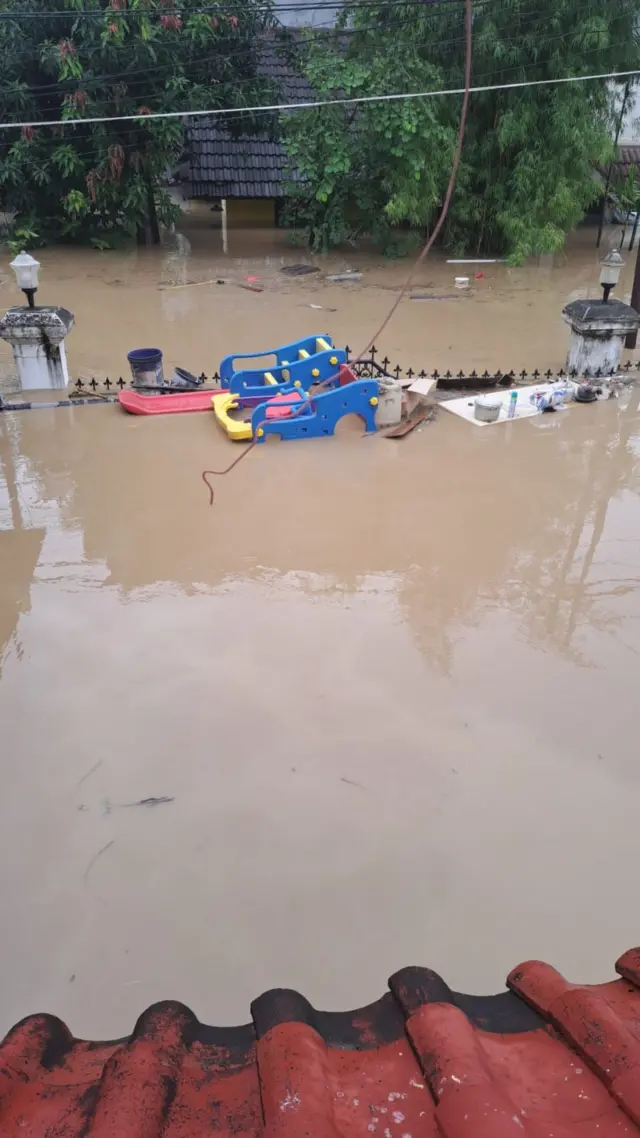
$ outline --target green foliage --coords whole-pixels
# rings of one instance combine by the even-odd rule
[[[24,223],[14,228],[12,237],[8,242],[10,251],[13,255],[17,255],[28,246],[33,246],[39,244],[40,239],[40,235],[34,224]]]
[[[476,93],[471,96],[463,155],[453,201],[442,236],[446,247],[457,254],[506,254],[515,263],[534,253],[555,251],[601,191],[594,173],[611,158],[614,112],[620,101],[620,86],[601,80]],[[460,95],[317,108],[287,116],[283,128],[292,171],[289,216],[315,249],[324,250],[365,233],[383,248],[393,246],[395,228],[404,225],[426,233],[439,212],[449,176],[461,105]],[[496,85],[639,68],[640,0],[491,0],[473,8],[472,85]],[[309,33],[304,70],[319,99],[461,88],[464,74],[464,15],[462,3],[363,7],[345,0],[339,22],[343,34]]]
[[[201,0],[121,0],[58,0],[50,7],[69,14],[62,18],[48,14],[41,0],[0,0],[0,12],[33,12],[37,18],[0,19],[0,112],[2,121],[66,120],[63,126],[6,131],[0,141],[0,193],[4,210],[15,215],[12,243],[20,246],[53,240],[91,241],[94,247],[106,248],[125,237],[157,239],[159,225],[170,225],[180,215],[166,188],[166,175],[185,155],[185,130],[182,118],[159,120],[148,117],[153,112],[208,109],[223,106],[245,106],[273,94],[257,74],[256,37],[274,21],[264,0],[226,0],[220,16],[203,13]],[[84,119],[134,114],[132,121],[82,124]]]
[[[627,214],[640,208],[640,181],[638,175],[638,168],[633,166],[628,168],[626,174],[613,179],[610,187],[612,196],[618,200]]]

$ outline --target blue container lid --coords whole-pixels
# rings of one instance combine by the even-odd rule
[[[162,359],[162,350],[155,348],[140,348],[128,352],[127,359],[132,363],[153,362],[157,362]]]

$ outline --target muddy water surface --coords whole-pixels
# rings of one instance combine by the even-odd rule
[[[458,989],[498,990],[512,964],[537,955],[584,981],[609,977],[615,955],[639,939],[635,898],[638,843],[637,672],[640,647],[640,421],[637,388],[618,400],[481,431],[447,414],[402,442],[357,437],[258,448],[217,486],[212,510],[199,472],[225,466],[237,453],[206,415],[136,420],[109,406],[0,416],[0,707],[2,770],[0,869],[5,984],[0,995],[0,1031],[32,1010],[56,1012],[81,1036],[125,1035],[144,1006],[163,997],[182,999],[209,1023],[246,1020],[250,999],[269,986],[293,986],[327,1009],[355,1006],[379,996],[389,973],[408,963],[428,963]],[[122,329],[77,327],[75,350],[88,366],[109,369],[127,347],[146,339],[144,318],[166,304],[166,326],[152,325],[179,362],[201,366],[193,329],[209,314],[198,341],[219,357],[224,342],[254,342],[247,306],[271,305],[263,333],[272,341],[318,325],[300,301],[329,290],[301,282],[273,295],[156,289],[157,264],[145,289],[123,285]],[[442,333],[418,302],[407,303],[386,350],[411,326],[414,346]],[[356,294],[360,337],[366,340],[374,316]],[[497,366],[496,343],[479,315],[473,325]],[[80,310],[84,283],[69,274],[70,307]],[[472,313],[477,297],[452,304]]]
[[[66,344],[72,378],[127,374],[126,353],[134,347],[157,346],[164,350],[166,374],[177,364],[197,373],[213,373],[222,356],[232,351],[252,351],[321,331],[331,332],[337,342],[359,353],[380,327],[408,271],[408,261],[389,261],[361,252],[311,258],[287,244],[285,232],[264,230],[229,231],[229,255],[222,255],[219,229],[212,228],[212,213],[202,206],[186,219],[184,232],[167,238],[164,248],[99,254],[89,249],[46,249],[38,253],[42,266],[38,303],[61,304],[75,313],[76,325]],[[568,300],[598,294],[599,256],[619,235],[619,229],[607,232],[600,253],[595,248],[595,230],[587,227],[571,237],[566,252],[514,269],[503,264],[450,265],[441,257],[431,257],[418,269],[413,283],[389,327],[376,340],[381,353],[404,368],[445,370],[548,369],[564,364],[568,332],[560,313]],[[0,341],[0,390],[16,387],[10,348]],[[0,294],[6,306],[22,301],[7,267]],[[292,278],[281,272],[284,266],[312,261],[318,273]],[[362,272],[359,283],[330,283],[324,277],[349,269]],[[634,256],[629,254],[618,291],[622,297],[630,291]],[[455,276],[469,276],[470,289],[459,292],[454,286]]]

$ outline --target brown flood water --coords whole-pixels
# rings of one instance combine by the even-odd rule
[[[357,353],[363,350],[382,323],[408,271],[408,261],[385,261],[362,252],[313,258],[321,272],[295,279],[282,273],[282,267],[310,260],[304,252],[289,246],[283,231],[258,230],[229,231],[229,256],[222,256],[220,231],[212,227],[212,213],[202,206],[185,220],[185,232],[168,239],[165,248],[99,254],[89,249],[45,249],[38,254],[42,264],[39,304],[63,304],[75,314],[77,324],[66,342],[72,378],[127,374],[126,352],[141,345],[162,347],[167,376],[177,364],[197,373],[214,373],[221,357],[232,351],[254,351],[324,330]],[[562,307],[571,299],[599,294],[598,279],[601,253],[620,236],[620,228],[607,232],[600,252],[595,247],[595,231],[588,227],[572,235],[566,252],[514,270],[503,264],[448,265],[442,257],[430,257],[418,270],[412,287],[385,332],[375,340],[381,356],[413,370],[555,369],[563,364],[567,347],[567,329],[561,318]],[[0,341],[0,392],[16,388],[9,346]],[[332,284],[323,277],[349,268],[362,271],[361,283]],[[0,289],[5,305],[22,302],[7,267]],[[634,254],[629,254],[617,294],[628,299],[632,281]],[[455,291],[455,276],[469,276],[469,291]],[[264,291],[257,294],[240,287],[254,276]],[[425,294],[452,299],[410,300],[408,296]],[[201,283],[223,279],[223,285]]]
[[[250,999],[270,986],[298,987],[318,1006],[345,1009],[377,998],[391,972],[408,963],[427,963],[463,991],[497,991],[511,965],[543,956],[576,979],[608,978],[615,955],[640,939],[635,897],[638,846],[637,675],[640,634],[640,418],[637,388],[615,400],[489,430],[478,430],[446,413],[402,442],[345,434],[334,440],[259,447],[217,486],[211,510],[200,470],[224,466],[238,453],[207,415],[130,419],[111,406],[0,415],[0,708],[2,768],[0,871],[5,985],[0,996],[0,1031],[36,1009],[60,1014],[78,1036],[123,1036],[149,1002],[170,997],[185,1001],[206,1022],[246,1021]],[[325,328],[338,338],[366,342],[392,293],[278,279],[281,291],[250,294],[229,285],[159,292],[157,282],[171,277],[166,253],[108,259],[85,253],[44,252],[43,299],[67,302],[80,322],[69,344],[73,371],[118,368],[129,347],[157,341],[174,363],[212,367],[222,353]],[[592,248],[579,242],[565,263],[547,271],[487,266],[488,293],[450,302],[450,317],[433,302],[405,302],[381,349],[415,366],[455,364],[496,366],[561,363],[566,339],[558,308],[597,275]],[[400,278],[405,267],[370,264],[383,284]],[[451,265],[423,268],[423,280],[449,281]],[[345,309],[329,315],[304,308],[333,298]],[[211,266],[202,251],[188,274],[204,280]],[[150,807],[131,804],[162,795],[174,801]]]

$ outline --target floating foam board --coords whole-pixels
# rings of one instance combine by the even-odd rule
[[[424,396],[429,395],[435,386],[437,380],[424,377],[422,377],[415,381],[408,387],[408,391],[413,394]]]
[[[481,393],[485,395],[497,396],[501,404],[499,416],[492,424],[475,418],[475,396],[466,396],[450,400],[443,400],[441,406],[477,426],[483,427],[535,416],[542,414],[535,405],[530,402],[530,397],[533,392],[544,392],[554,390],[559,385],[548,383],[516,388],[518,397],[515,409],[515,413],[512,418],[508,418],[508,413],[512,389],[499,390]]]

